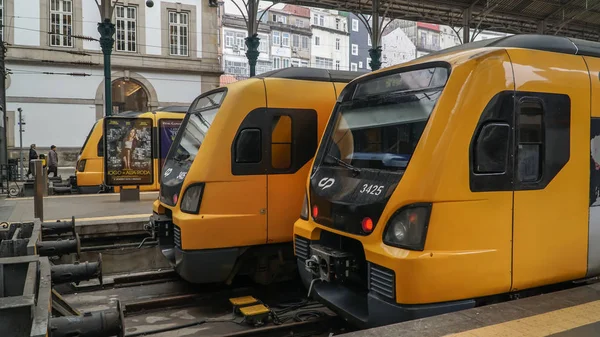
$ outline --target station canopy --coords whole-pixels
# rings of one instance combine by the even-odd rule
[[[493,31],[513,34],[528,33],[537,33],[572,37],[596,41],[600,40],[600,0],[416,0],[287,0],[278,2],[329,9],[334,9],[356,13],[371,14],[373,3],[379,2],[379,14],[392,19],[400,19],[459,27],[468,26],[472,29]]]

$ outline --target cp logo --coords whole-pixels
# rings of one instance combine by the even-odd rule
[[[170,175],[172,171],[172,168],[169,168],[165,171],[164,176],[165,177],[166,177]]]
[[[318,186],[323,190],[329,188],[334,184],[335,180],[332,178],[323,178],[319,181]]]

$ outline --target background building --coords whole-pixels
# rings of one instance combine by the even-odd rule
[[[311,67],[327,69],[346,70],[352,70],[356,71],[358,69],[351,69],[349,63],[349,38],[347,17],[342,15],[337,10],[328,10],[311,8],[311,24],[313,35],[312,44]]]
[[[406,62],[416,58],[417,48],[404,32],[402,28],[398,27],[391,30],[387,29],[382,36],[382,67],[388,67]]]
[[[310,26],[310,10],[305,7],[290,5],[283,5],[283,7],[271,7],[266,14],[262,16],[262,21],[267,23],[270,27],[271,33],[271,51],[272,69],[279,69],[293,66],[298,67],[306,67],[310,64],[311,46],[310,41],[312,34]],[[260,11],[259,17],[263,14]]]
[[[23,136],[24,147],[35,142],[42,152],[52,144],[57,145],[61,154],[76,153],[81,146],[95,121],[103,116],[103,58],[98,40],[85,40],[71,35],[86,36],[99,39],[97,24],[101,19],[96,2],[88,0],[2,0],[1,4],[4,40],[9,43],[5,65],[11,72],[7,79],[7,99],[8,131],[9,147],[18,146],[18,124],[15,120],[15,110],[22,108],[27,124]],[[208,1],[186,0],[155,0],[152,8],[145,7],[145,0],[128,0],[125,5],[116,7],[113,18],[116,25],[115,43],[112,59],[113,112],[117,113],[127,110],[151,110],[162,106],[188,104],[200,93],[217,87],[221,71],[217,57],[217,23],[216,8],[208,6]]]
[[[238,80],[244,79],[249,77],[249,68],[246,54],[247,48],[245,44],[245,39],[247,36],[247,30],[245,22],[241,15],[224,14],[222,17],[221,41],[222,53],[222,63],[224,74],[233,75]],[[264,24],[260,24],[258,30],[258,35],[260,39],[259,51],[260,53],[257,61],[256,70],[256,74],[260,74],[271,70],[270,51],[269,37],[270,33],[270,29],[268,25]]]
[[[349,34],[349,60],[351,69],[355,68],[360,72],[368,72],[372,69],[369,64],[370,60],[369,51],[372,47],[371,37],[367,29],[358,16],[352,13],[348,13],[348,20],[350,29]]]

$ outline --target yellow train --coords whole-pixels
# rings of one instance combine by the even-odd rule
[[[83,194],[90,193],[97,193],[101,191],[110,192],[118,192],[120,187],[111,188],[104,185],[104,158],[103,127],[104,117],[95,123],[87,137],[80,151],[76,165],[75,182],[78,192]],[[170,131],[176,132],[189,107],[185,106],[169,106],[152,112],[125,112],[117,115],[121,117],[152,118],[154,125],[153,129],[157,137],[161,132]],[[168,151],[169,142],[164,141],[153,143],[155,158],[154,156],[155,176],[153,185],[141,185],[139,190],[146,191],[155,191],[159,189],[160,179],[160,169]],[[168,123],[168,128],[174,130],[163,130]],[[166,150],[162,149],[166,146]]]
[[[600,141],[600,43],[555,36],[517,35],[463,45],[362,76],[349,83],[341,94],[319,146],[306,187],[307,195],[300,219],[294,224],[295,250],[300,275],[313,296],[351,322],[362,327],[383,325],[477,306],[518,292],[600,275]]]
[[[266,73],[210,91],[199,96],[193,103],[172,146],[163,169],[159,200],[155,202],[150,224],[154,234],[158,237],[162,251],[182,278],[193,283],[229,282],[237,275],[251,276],[256,282],[267,284],[295,274],[296,263],[293,253],[292,235],[293,225],[301,209],[306,179],[317,145],[339,93],[348,82],[357,76],[356,72],[335,71],[309,68],[286,68]]]

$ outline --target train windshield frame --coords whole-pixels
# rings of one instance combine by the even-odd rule
[[[367,78],[353,86],[351,96],[336,105],[333,117],[324,137],[325,142],[322,153],[315,168],[341,166],[358,173],[362,170],[396,173],[403,172],[413,154],[431,114],[435,107],[450,76],[450,66],[438,65],[424,65],[416,69],[382,74],[373,78]]]
[[[98,121],[96,121],[93,125],[88,134],[79,152],[79,155],[82,155],[83,152],[91,137],[98,123]]]
[[[225,89],[208,93],[197,98],[191,106],[180,127],[181,130],[176,137],[167,155],[166,162],[173,162],[182,165],[191,165],[199,151],[205,137],[226,95]]]

